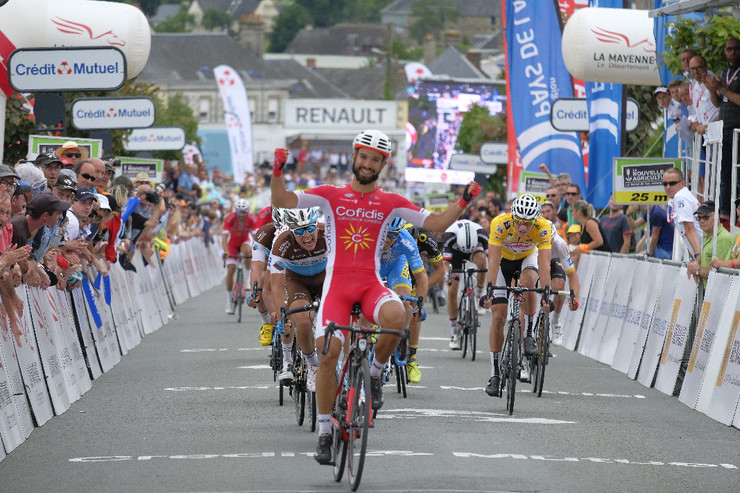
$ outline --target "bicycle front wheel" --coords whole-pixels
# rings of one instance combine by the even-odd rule
[[[309,417],[310,431],[315,433],[316,428],[317,414],[316,392],[309,392],[307,397],[308,397],[310,401],[309,410]]]
[[[331,449],[332,453],[333,474],[335,482],[340,482],[343,476],[347,457],[347,446],[345,421],[347,410],[347,397],[346,386],[342,385],[343,387],[336,399],[332,415],[333,436]]]
[[[294,382],[292,386],[293,397],[295,406],[296,420],[299,426],[303,425],[305,417],[306,395],[306,391],[304,379],[305,377],[305,368],[301,365],[299,365],[294,377]]]
[[[471,300],[469,304],[470,308],[469,312],[470,318],[470,322],[468,326],[468,331],[469,333],[468,338],[470,346],[471,356],[471,361],[475,361],[476,355],[477,336],[478,320],[478,314],[477,309],[475,303],[475,299],[471,296]]]
[[[537,397],[541,397],[543,389],[545,376],[546,367],[549,361],[549,347],[550,343],[549,334],[550,327],[548,314],[541,312],[539,316],[538,324],[539,332],[537,340],[538,344],[536,382],[535,384]]]
[[[371,409],[371,399],[369,366],[367,360],[363,359],[357,369],[350,393],[347,397],[351,397],[351,404],[348,410],[350,414],[350,419],[348,432],[349,436],[347,452],[347,460],[348,478],[352,491],[356,491],[359,486],[362,474],[366,452],[370,421]]]
[[[508,367],[508,372],[506,381],[507,399],[507,409],[510,415],[513,414],[515,398],[516,386],[519,368],[520,338],[520,334],[521,328],[519,320],[512,320],[509,325],[509,331],[507,335],[507,341],[509,345],[509,350],[506,363]]]

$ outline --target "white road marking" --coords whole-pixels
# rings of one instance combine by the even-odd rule
[[[540,418],[522,418],[512,417],[503,413],[455,410],[419,409],[384,409],[382,413],[379,413],[376,419],[411,419],[437,417],[447,418],[452,417],[481,422],[507,422],[531,424],[574,424],[574,421],[556,420]]]
[[[269,365],[249,365],[247,366],[242,366],[236,367],[239,369],[271,369],[271,366]]]
[[[521,454],[498,453],[494,454],[482,454],[467,452],[453,452],[453,456],[460,458],[504,459],[527,460],[549,461],[560,462],[587,462],[603,464],[639,465],[660,466],[690,467],[695,468],[721,468],[735,470],[739,469],[736,465],[727,463],[712,464],[714,463],[682,462],[676,461],[672,462],[656,461],[651,460],[645,461],[633,461],[626,459],[618,459],[591,457],[563,457],[536,455],[529,456]]]
[[[232,350],[241,351],[261,351],[267,349],[264,347],[253,347],[249,348],[237,348],[233,349],[225,348],[201,348],[183,349],[179,351],[182,353],[190,353],[213,352],[224,352]]]
[[[550,391],[544,389],[542,394],[561,395],[581,396],[590,397],[619,398],[623,398],[646,399],[646,396],[638,394],[629,395],[625,394],[594,393],[584,392],[551,391]],[[447,386],[440,386],[440,389],[445,390],[476,391],[483,391],[485,387],[469,387]],[[518,388],[516,392],[525,393],[531,393],[531,388],[525,387],[527,388]]]
[[[198,387],[194,386],[190,387],[186,386],[182,387],[170,387],[163,389],[166,391],[182,392],[191,391],[199,391],[222,390],[260,390],[273,389],[278,388],[277,385],[252,385],[250,386],[226,386],[204,387]]]
[[[265,458],[288,457],[293,458],[301,456],[313,457],[314,452],[300,452],[288,451],[286,452],[252,452],[221,454],[192,454],[170,455],[153,455],[131,456],[127,455],[115,456],[97,456],[68,458],[69,462],[83,463],[102,462],[145,461],[158,459],[181,460],[207,460],[219,458]],[[365,456],[387,456],[420,457],[433,456],[433,453],[402,450],[368,450]]]

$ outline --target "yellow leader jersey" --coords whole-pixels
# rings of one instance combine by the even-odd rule
[[[490,228],[489,244],[500,246],[502,253],[502,258],[510,260],[518,260],[527,257],[530,253],[536,249],[540,249],[551,250],[551,242],[552,228],[550,222],[542,217],[538,217],[529,233],[523,237],[519,237],[514,226],[511,212],[496,217],[492,220]]]

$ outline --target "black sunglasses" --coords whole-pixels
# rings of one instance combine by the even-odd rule
[[[75,153],[67,152],[69,153],[65,153],[64,156],[70,158],[79,158],[81,157],[81,153]]]
[[[571,196],[579,195],[578,194],[578,192],[566,192],[566,195]]]
[[[674,186],[681,182],[682,181],[663,181],[662,184],[664,187],[669,186]]]
[[[95,182],[97,178],[87,173],[80,173],[81,176],[86,179],[92,182]]]

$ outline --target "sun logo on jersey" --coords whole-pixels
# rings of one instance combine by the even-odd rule
[[[343,241],[345,250],[349,250],[353,248],[355,255],[359,249],[365,249],[370,248],[370,243],[376,241],[368,234],[368,228],[358,227],[356,228],[351,222],[348,228],[344,230],[344,234],[339,236],[339,239]]]

